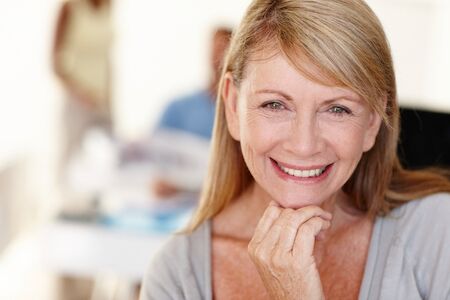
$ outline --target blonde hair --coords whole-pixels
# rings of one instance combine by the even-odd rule
[[[255,0],[250,5],[238,29],[233,36],[227,57],[224,64],[223,73],[230,72],[237,87],[244,78],[246,66],[251,58],[258,53],[281,52],[299,71],[309,78],[324,84],[341,86],[349,88],[361,96],[383,119],[377,138],[372,149],[364,153],[355,171],[343,188],[350,197],[355,207],[370,214],[384,214],[408,201],[441,191],[450,192],[450,183],[445,177],[436,173],[421,171],[414,172],[403,169],[397,156],[397,145],[399,133],[399,109],[397,101],[396,84],[390,48],[379,20],[363,0],[281,0],[277,1]],[[243,159],[239,143],[233,139],[228,131],[223,100],[219,92],[212,143],[212,152],[209,173],[204,185],[199,206],[188,229],[192,231],[204,221],[215,216],[231,201],[239,196],[253,181]],[[320,71],[320,75],[307,68],[310,64]],[[218,91],[222,91],[223,77]]]

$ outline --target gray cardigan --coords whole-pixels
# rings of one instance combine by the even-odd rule
[[[433,300],[450,299],[450,194],[436,194],[422,199],[410,202],[394,210],[386,217],[378,217],[375,221],[362,284],[359,295],[359,299],[428,299]],[[211,225],[209,221],[202,224],[192,235],[177,235],[172,237],[158,253],[154,258],[144,279],[140,297],[141,300],[188,299],[186,300],[212,299],[211,276]]]

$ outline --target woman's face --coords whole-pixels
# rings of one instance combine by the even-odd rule
[[[321,85],[306,78],[290,65],[281,54],[270,59],[262,60],[254,60],[248,64],[245,77],[238,88],[232,82],[231,75],[227,74],[223,91],[228,125],[231,135],[240,142],[244,159],[255,181],[261,197],[274,200],[284,207],[297,208],[308,205],[319,205],[335,195],[349,178],[355,169],[363,153],[373,146],[379,127],[381,118],[367,106],[357,94],[348,89]]]

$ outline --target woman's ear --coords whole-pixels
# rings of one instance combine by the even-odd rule
[[[374,145],[376,140],[376,138],[379,132],[381,124],[383,118],[381,116],[378,112],[372,109],[369,116],[370,120],[369,121],[369,125],[365,134],[363,147],[363,151],[366,152],[370,150]],[[387,101],[387,97],[383,97],[383,110],[386,111]]]
[[[226,118],[228,129],[231,135],[235,140],[239,141],[240,139],[239,117],[238,108],[238,90],[235,84],[231,73],[229,72],[224,75],[224,79],[221,93],[224,104]]]

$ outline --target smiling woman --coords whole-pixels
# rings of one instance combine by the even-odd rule
[[[428,171],[405,171],[396,156],[399,117],[395,79],[390,51],[381,25],[369,7],[362,0],[254,0],[234,36],[224,65],[218,101],[209,176],[204,186],[201,202],[189,228],[172,239],[154,259],[144,283],[141,299],[442,299],[450,294],[447,272],[450,267],[450,225],[447,217],[450,213],[450,182],[445,176]]]
[[[224,97],[228,128],[233,139],[240,141],[243,157],[250,172],[257,183],[254,190],[254,196],[267,203],[274,200],[283,207],[296,209],[308,205],[319,205],[327,201],[335,201],[335,193],[348,181],[363,153],[372,147],[382,118],[375,112],[351,90],[321,85],[306,78],[293,67],[283,55],[279,54],[268,59],[259,57],[247,66],[248,73],[239,88],[234,84],[231,72],[224,76]]]

